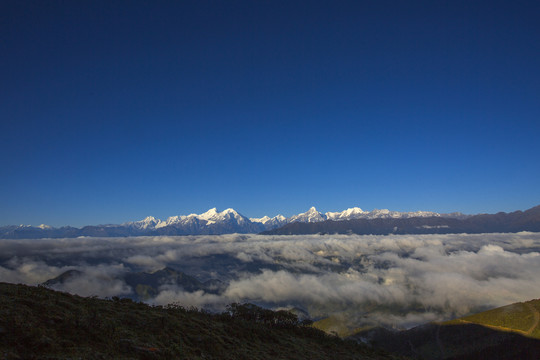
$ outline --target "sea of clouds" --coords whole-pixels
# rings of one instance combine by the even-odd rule
[[[231,302],[248,301],[273,308],[292,307],[303,310],[314,319],[331,316],[345,320],[350,326],[381,325],[406,328],[428,321],[447,319],[485,309],[540,297],[540,233],[523,232],[515,234],[394,235],[386,236],[328,235],[267,236],[238,234],[215,236],[50,239],[30,240],[0,240],[0,282],[39,284],[72,269],[81,270],[84,275],[60,285],[56,289],[86,296],[129,296],[133,291],[122,279],[123,273],[135,271],[151,272],[168,266],[193,276],[200,280],[219,279],[228,285],[219,296],[202,291],[188,292],[171,284],[163,284],[157,296],[148,301],[153,304],[178,303],[185,306],[196,306],[218,311]]]

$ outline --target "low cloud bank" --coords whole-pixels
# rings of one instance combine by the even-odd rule
[[[355,322],[409,327],[425,321],[440,320],[514,302],[538,298],[540,285],[540,233],[519,233],[515,234],[367,236],[347,235],[276,236],[240,235],[169,237],[47,239],[39,240],[0,240],[0,281],[31,284],[38,284],[74,268],[84,274],[57,285],[58,289],[83,295],[126,296],[134,292],[122,279],[122,274],[134,271],[153,271],[169,266],[205,281],[212,278],[226,282],[229,286],[219,295],[206,293],[201,290],[190,293],[170,284],[161,286],[158,296],[148,301],[155,304],[176,303],[219,310],[232,301],[250,301],[272,307],[290,306],[303,309],[315,318],[344,313]]]

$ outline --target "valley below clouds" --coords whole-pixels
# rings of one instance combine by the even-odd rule
[[[351,328],[376,325],[399,328],[408,328],[429,321],[444,320],[495,307],[540,297],[540,233],[523,232],[510,234],[395,235],[384,236],[330,235],[265,236],[261,235],[179,236],[18,240],[0,240],[0,281],[36,285],[59,276],[69,270],[78,270],[82,274],[50,287],[84,296],[119,297],[133,297],[136,290],[125,281],[125,274],[136,272],[151,272],[168,267],[192,276],[200,281],[219,280],[223,287],[218,293],[203,290],[187,291],[175,283],[162,282],[156,295],[144,300],[150,304],[163,305],[171,303],[220,311],[230,302],[251,302],[270,308],[293,308],[315,320],[332,316]]]

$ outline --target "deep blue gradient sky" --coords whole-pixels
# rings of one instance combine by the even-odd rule
[[[367,211],[378,207],[402,211],[423,210],[472,213],[523,210],[540,203],[540,1],[203,1],[4,1],[0,2],[0,225],[17,224],[79,225],[133,221],[149,215],[161,217],[232,207],[249,217],[303,212],[313,205],[322,211],[336,211],[357,205]]]

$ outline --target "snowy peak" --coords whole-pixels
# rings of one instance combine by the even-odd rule
[[[229,208],[227,209],[220,213],[220,218],[226,220],[231,221],[235,221],[239,224],[243,224],[251,221],[248,221],[250,220],[233,209]]]
[[[156,224],[160,221],[158,220],[152,216],[149,216],[144,219],[140,221],[140,223],[151,224]]]
[[[289,221],[290,222],[317,222],[324,221],[326,220],[326,216],[319,212],[315,207],[311,207],[307,212],[298,214],[299,215],[292,216]]]
[[[374,209],[374,210],[370,212],[370,215],[374,217],[388,217],[392,215],[388,209]]]
[[[202,214],[198,215],[199,220],[206,220],[210,224],[220,222],[225,222],[236,221],[239,223],[244,223],[249,220],[245,217],[233,209],[229,208],[221,212],[218,211],[217,208],[213,208]]]
[[[145,230],[148,229],[152,229],[156,227],[161,221],[162,220],[156,219],[153,216],[149,216],[144,219],[139,221],[134,222],[130,222],[123,224],[123,225],[136,228]]]
[[[249,220],[254,223],[258,223],[263,225],[266,229],[272,229],[283,226],[284,225],[289,222],[287,218],[284,216],[280,214],[277,215],[271,218],[269,216],[265,216],[261,218],[250,218]]]
[[[168,226],[173,226],[182,222],[186,217],[187,216],[172,216],[168,218],[164,221],[159,220],[155,227],[156,228],[160,228]]]
[[[355,208],[350,208],[346,210],[343,211],[342,214],[347,216],[359,214],[363,214],[364,212],[361,208],[357,207],[353,207]]]
[[[371,212],[367,212],[365,217],[369,219],[378,218],[401,218],[422,217],[427,217],[440,216],[440,214],[433,212],[426,211],[406,212],[391,211],[387,209],[375,209]]]
[[[217,210],[217,208],[213,208],[199,215],[198,216],[199,219],[207,220],[211,220],[217,217],[219,213]]]
[[[268,216],[265,216],[261,218],[250,218],[250,221],[264,224],[265,223],[271,220],[272,219]]]
[[[227,208],[229,209],[226,209],[220,213],[220,216],[224,218],[245,219],[248,219],[233,209],[231,208]]]
[[[328,220],[340,221],[341,220],[347,220],[361,218],[367,213],[360,208],[358,207],[354,207],[348,209],[341,212],[328,212],[325,214]]]

